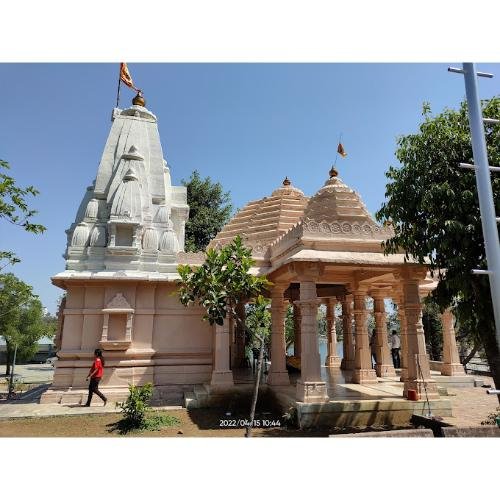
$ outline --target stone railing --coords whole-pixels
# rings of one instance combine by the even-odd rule
[[[272,256],[275,257],[279,255],[285,251],[294,241],[299,239],[303,234],[303,224],[301,220],[294,226],[276,240],[270,245],[270,251]]]
[[[325,237],[332,237],[341,236],[369,239],[386,239],[394,236],[393,228],[379,226],[373,223],[361,222],[362,223],[342,220],[335,220],[331,222],[323,221],[319,222],[311,219],[307,219],[303,221],[304,233],[315,234]]]

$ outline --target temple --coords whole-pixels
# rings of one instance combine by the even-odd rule
[[[226,244],[239,234],[253,253],[255,274],[264,275],[274,284],[270,292],[272,324],[270,363],[266,384],[285,405],[296,405],[301,424],[312,425],[349,411],[349,402],[358,401],[368,416],[376,408],[382,415],[412,412],[425,399],[433,402],[433,411],[445,415],[452,411],[448,400],[441,398],[437,386],[453,382],[468,383],[458,357],[451,312],[443,313],[444,359],[438,367],[428,361],[421,318],[421,300],[436,286],[425,265],[407,259],[403,248],[398,254],[385,255],[381,244],[393,234],[391,226],[377,225],[358,194],[343,182],[333,167],[321,187],[310,199],[287,178],[267,197],[247,203],[208,245],[214,249]],[[189,214],[184,187],[171,186],[170,172],[161,147],[156,117],[146,108],[143,98],[137,96],[129,109],[113,111],[113,122],[95,180],[87,189],[75,219],[67,232],[66,270],[52,278],[53,283],[67,291],[61,307],[59,349],[54,381],[41,402],[81,403],[86,395],[86,377],[94,348],[103,348],[107,364],[101,387],[115,401],[125,398],[129,384],[154,383],[156,398],[166,399],[179,394],[187,406],[209,405],[210,395],[234,390],[245,356],[245,337],[231,321],[212,327],[202,320],[203,310],[197,307],[183,308],[175,294],[178,263],[201,264],[204,255],[184,253],[184,226]],[[401,342],[401,368],[396,370],[391,359],[387,331],[386,298],[397,304]],[[294,307],[294,355],[300,359],[300,377],[291,377],[287,368],[284,319],[287,307]],[[320,305],[327,306],[327,355],[320,359],[317,326],[317,312]],[[372,365],[367,318],[373,313],[376,339],[376,365]],[[335,320],[340,311],[343,329],[341,357],[338,353]],[[373,298],[373,310],[367,309],[368,298]],[[245,308],[240,306],[239,313],[244,321]]]

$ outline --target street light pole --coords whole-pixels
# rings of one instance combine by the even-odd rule
[[[472,144],[478,194],[488,271],[483,274],[488,274],[489,278],[494,315],[496,330],[496,338],[498,347],[500,348],[500,247],[499,238],[490,173],[484,130],[484,126],[478,90],[476,68],[474,63],[463,63],[463,69],[468,107],[469,122],[472,139]]]
[[[12,365],[11,367],[11,371],[9,385],[9,389],[7,399],[11,399],[13,390],[13,382],[15,366],[16,362],[17,350],[17,344],[16,342],[14,353]]]

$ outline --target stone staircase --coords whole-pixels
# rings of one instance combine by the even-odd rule
[[[253,390],[253,384],[236,384],[227,390],[221,390],[215,391],[207,384],[204,385],[195,385],[192,391],[186,391],[184,394],[184,407],[188,409],[216,407],[229,407],[239,396],[251,394]]]
[[[193,392],[196,387],[192,385],[174,385],[170,386],[154,386],[153,395],[150,405],[154,407],[167,406],[185,406],[185,395]]]

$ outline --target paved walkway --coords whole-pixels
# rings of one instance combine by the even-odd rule
[[[497,395],[487,395],[486,388],[478,387],[467,387],[465,388],[449,388],[448,391],[450,395],[449,398],[452,402],[453,412],[453,417],[445,417],[444,421],[455,426],[476,426],[480,425],[481,421],[485,420],[489,414],[495,411],[500,405]],[[495,388],[495,386],[491,377],[481,375],[481,380]]]
[[[51,382],[53,379],[54,371],[54,367],[49,364],[39,363],[41,364],[24,364],[16,365],[14,373],[17,378],[20,378],[23,383],[31,384],[32,383],[42,383]],[[6,365],[0,365],[0,378],[3,382],[5,378]]]

